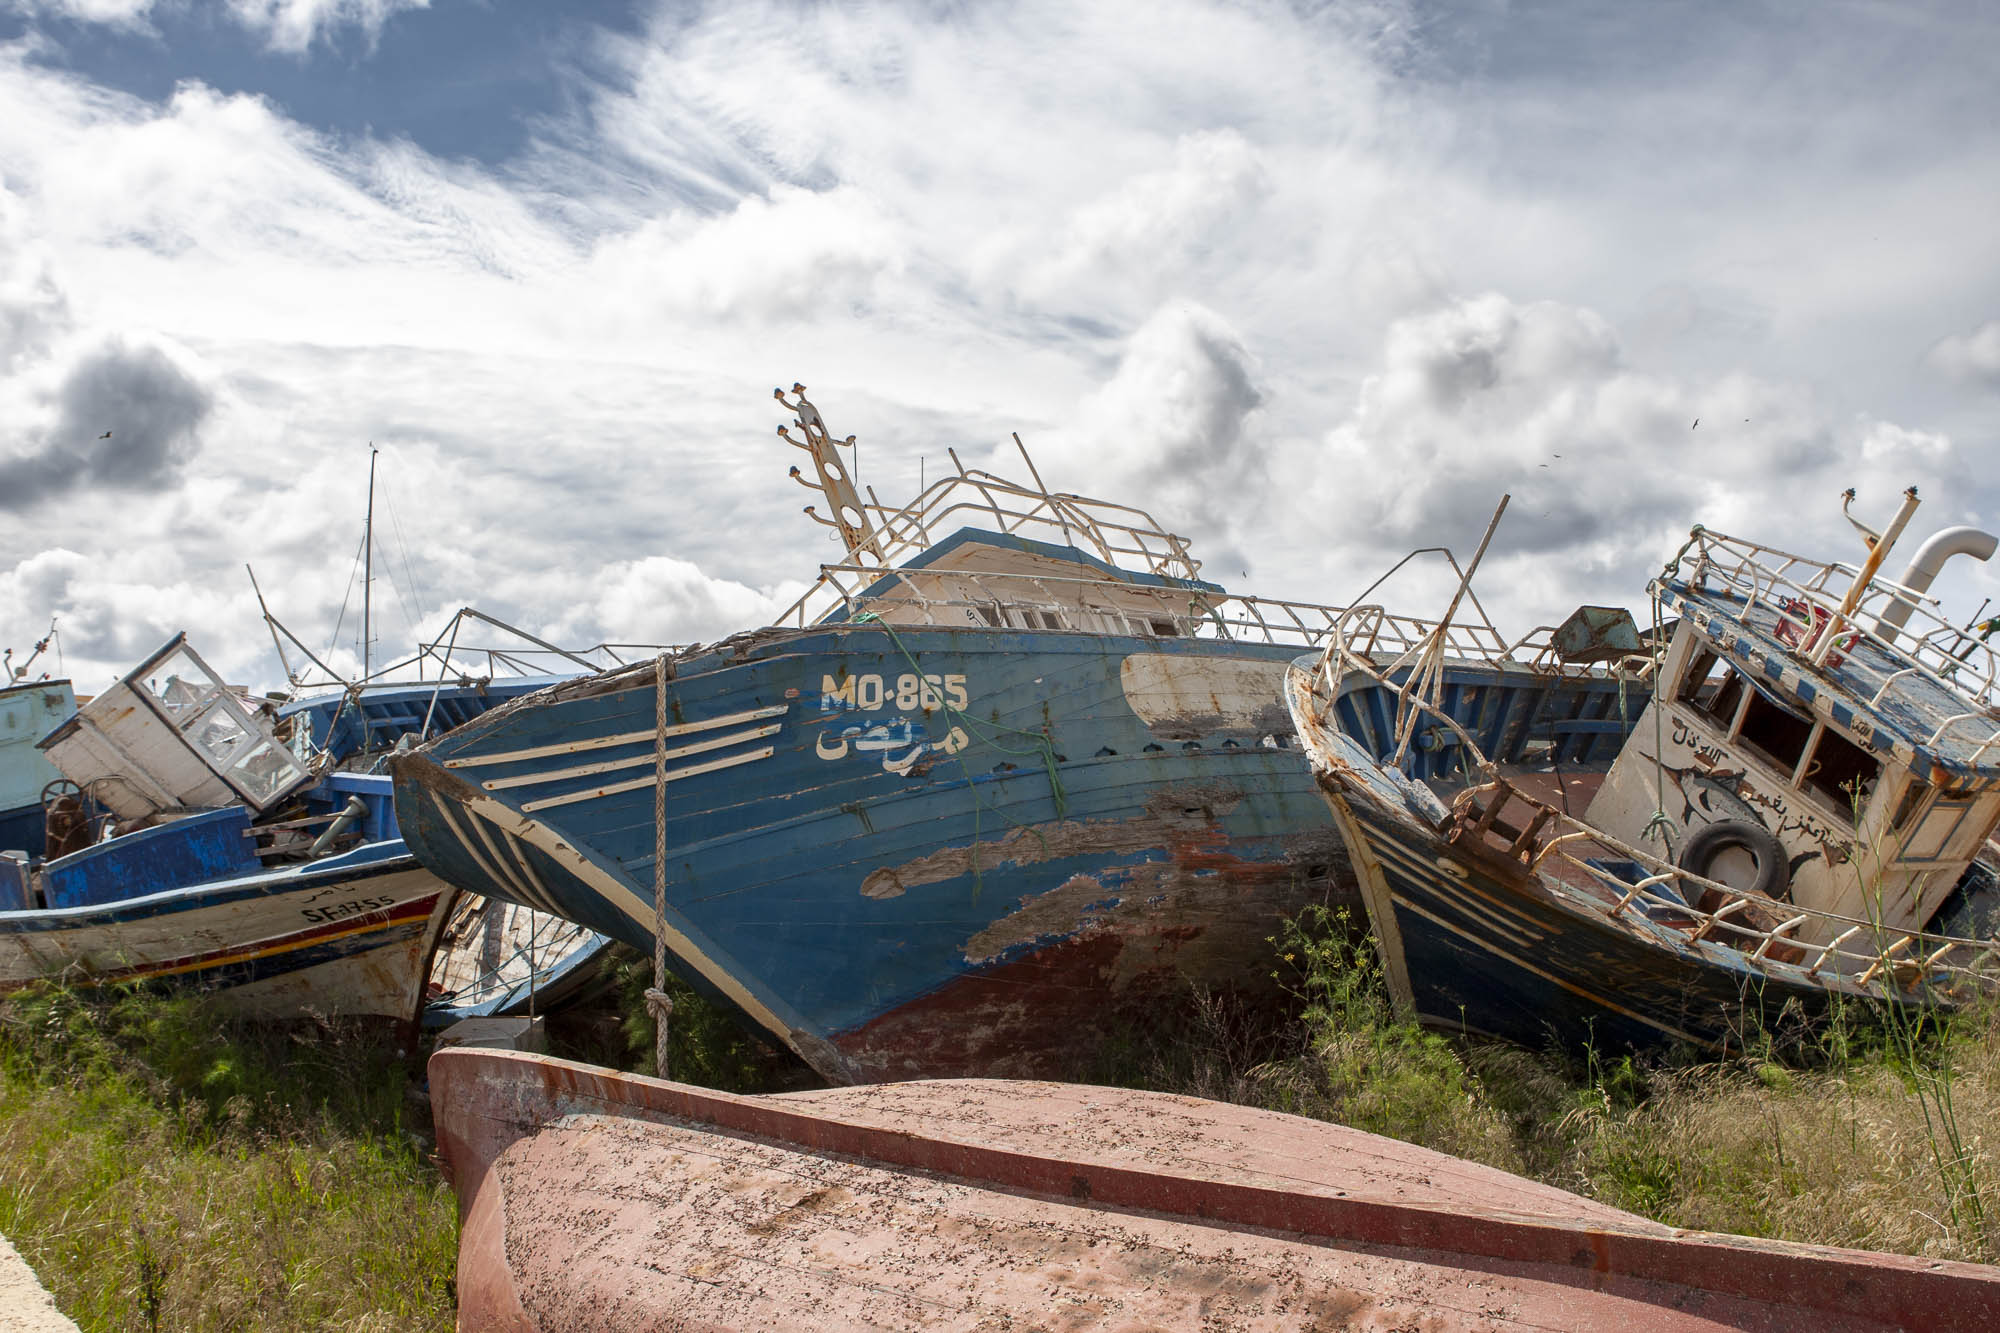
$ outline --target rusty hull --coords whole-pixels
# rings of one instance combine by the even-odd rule
[[[1967,1329],[2000,1327],[2000,1269],[1674,1230],[1541,1184],[1342,1126],[1184,1097],[1088,1086],[977,1080],[894,1084],[767,1097],[736,1096],[519,1053],[454,1049],[433,1056],[429,1071],[438,1137],[461,1203],[461,1329],[921,1328],[1556,1328]]]

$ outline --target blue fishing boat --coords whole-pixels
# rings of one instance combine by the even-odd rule
[[[800,394],[789,406],[817,476],[796,478],[825,495],[844,553],[777,624],[530,695],[392,761],[402,832],[422,861],[454,885],[559,914],[646,949],[660,936],[675,970],[835,1081],[1078,1072],[1097,1038],[1183,1005],[1194,990],[1232,993],[1253,1005],[1273,996],[1269,941],[1284,916],[1348,893],[1342,848],[1298,752],[1278,692],[1286,664],[1332,624],[1330,609],[1230,593],[1203,578],[1186,544],[1142,511],[1010,480],[959,464],[901,509],[864,498],[814,406]],[[1388,618],[1384,635],[1414,636],[1411,623]]]
[[[1642,637],[1625,612],[1589,607],[1499,661],[1463,662],[1435,641],[1385,663],[1365,651],[1363,613],[1349,613],[1321,653],[1300,657],[1286,680],[1287,702],[1328,803],[1347,841],[1393,996],[1426,1023],[1533,1044],[1727,1048],[1820,1016],[1840,1001],[1945,1006],[1991,990],[2000,975],[2000,942],[1992,938],[1993,874],[1978,861],[2000,821],[2000,702],[1994,654],[1978,635],[1947,622],[1924,593],[1950,554],[1992,555],[1993,536],[1952,528],[1926,544],[1898,581],[1876,576],[1880,563],[1916,508],[1914,491],[1859,567],[1805,558],[1700,528],[1652,586],[1657,632]]]

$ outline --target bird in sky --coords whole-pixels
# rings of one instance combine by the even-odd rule
[[[98,437],[100,439],[108,439],[112,437],[112,431],[108,430]]]

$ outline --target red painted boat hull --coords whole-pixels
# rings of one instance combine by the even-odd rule
[[[898,1084],[746,1098],[529,1055],[454,1048],[432,1057],[430,1075],[438,1137],[461,1202],[461,1329],[912,1328],[1572,1328],[1964,1329],[2000,1327],[2000,1268],[1672,1230],[1545,1185],[1349,1128],[1192,1098],[1077,1085],[971,1080]]]

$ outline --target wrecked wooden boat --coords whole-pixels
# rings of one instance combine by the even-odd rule
[[[463,608],[408,660],[384,668],[384,678],[303,694],[277,708],[279,724],[296,730],[299,744],[338,767],[376,770],[389,752],[451,730],[501,704],[574,677],[578,668],[595,668],[587,657],[551,645],[471,608]],[[611,943],[607,936],[543,911],[460,891],[450,904],[430,954],[422,1018],[425,1027],[445,1027],[467,1018],[547,1013],[575,1002],[592,987],[596,964]],[[479,620],[525,642],[504,648],[459,643],[459,632],[467,620]],[[421,676],[427,666],[437,672],[435,680]],[[550,675],[549,664],[571,669]],[[495,675],[504,666],[521,674]],[[290,633],[273,621],[274,633]]]
[[[1330,609],[1240,595],[1203,580],[1186,543],[1142,511],[958,466],[900,509],[863,497],[812,403],[787,400],[824,496],[844,552],[778,624],[530,695],[393,761],[402,831],[424,863],[458,887],[552,912],[649,950],[658,926],[678,972],[837,1083],[948,1073],[1072,1073],[1101,1033],[1148,1022],[1199,987],[1260,1003],[1274,996],[1267,942],[1284,916],[1346,890],[1339,842],[1293,741],[1277,690],[1286,664],[1331,624]]]
[[[1349,847],[1393,996],[1427,1023],[1534,1044],[1640,1046],[1674,1042],[1725,1049],[1842,1004],[1949,1004],[1989,990],[2000,975],[2000,944],[1992,936],[1993,874],[1976,860],[2000,820],[2000,714],[1995,655],[1978,634],[1952,626],[1924,593],[1950,553],[1991,556],[1995,538],[1969,529],[1947,530],[1894,582],[1876,573],[1916,506],[1915,491],[1859,567],[1814,560],[1699,528],[1651,587],[1661,631],[1643,641],[1626,612],[1589,607],[1505,663],[1460,662],[1435,641],[1386,664],[1370,655],[1365,613],[1349,613],[1321,654],[1299,658],[1285,685],[1304,748]],[[1616,713],[1559,715],[1512,729],[1492,723],[1509,694],[1558,701],[1582,690],[1616,694]]]
[[[430,967],[423,1021],[426,1028],[446,1027],[469,1018],[546,1014],[577,1002],[601,981],[597,964],[611,943],[607,936],[559,917],[495,898],[461,892],[438,936]]]
[[[456,1285],[461,1329],[1097,1328],[1364,1329],[1965,1330],[2000,1327],[2000,1268],[1672,1229],[1536,1182],[1340,1125],[1181,1096],[1102,1087],[981,1080],[904,1083],[768,1096],[738,1096],[521,1053],[463,1048],[441,1051],[428,1064],[434,1121],[463,1218]]]
[[[79,986],[158,981],[221,989],[233,1006],[264,1017],[319,1013],[415,1019],[425,968],[451,891],[419,865],[396,837],[391,786],[387,777],[334,771],[321,775],[282,737],[258,702],[232,690],[179,634],[108,690],[86,704],[38,743],[65,780],[48,805],[46,859],[0,855],[0,990],[46,979]]]
[[[280,711],[227,685],[179,634],[115,685],[36,739],[37,752],[60,776],[37,807],[47,831],[46,856],[0,851],[0,990],[48,978],[72,985],[159,981],[218,990],[230,1006],[258,1016],[339,1015],[414,1020],[427,997],[426,981],[455,893],[421,866],[398,837],[390,778],[361,771],[387,746],[421,731],[406,690],[351,689],[296,701]],[[425,683],[422,726],[458,719],[548,681]]]

